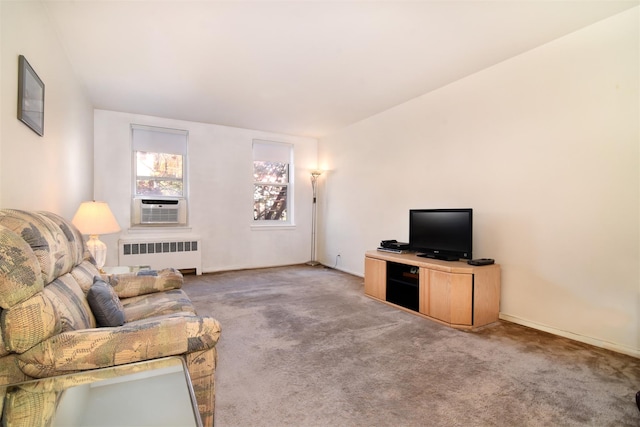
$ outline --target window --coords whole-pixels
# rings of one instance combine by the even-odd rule
[[[188,131],[136,125],[132,125],[132,207],[131,226],[136,227],[181,227],[188,225],[187,197],[188,193],[187,156]]]
[[[291,203],[291,179],[290,174],[292,159],[292,145],[274,142],[253,140],[253,177],[254,181],[253,204],[254,221],[268,221],[292,223]]]
[[[138,196],[168,196],[179,197],[183,196],[183,156],[176,154],[141,151],[136,151],[136,173],[135,194]]]
[[[134,198],[149,197],[181,198],[186,197],[186,175],[187,131],[132,125],[132,138],[134,173],[133,193]]]

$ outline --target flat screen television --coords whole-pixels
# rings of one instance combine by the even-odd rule
[[[447,260],[472,259],[472,246],[473,218],[472,209],[411,209],[410,213],[409,226],[409,245],[411,250],[417,252],[417,256]]]

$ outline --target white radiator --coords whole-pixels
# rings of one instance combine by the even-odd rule
[[[120,238],[119,243],[119,250],[118,254],[119,264],[123,266],[148,266],[152,269],[159,269],[172,267],[181,270],[187,270],[194,269],[197,275],[202,274],[201,248],[200,239],[193,236],[181,236],[159,237],[145,236],[143,237]]]

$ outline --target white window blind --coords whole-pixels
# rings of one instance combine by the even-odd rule
[[[152,127],[139,125],[132,125],[132,145],[133,151],[152,152],[174,154],[179,154],[186,157],[187,153],[187,144],[188,132],[184,130],[179,130],[173,129]]]
[[[253,160],[257,161],[276,162],[289,164],[291,161],[292,145],[290,144],[269,141],[255,140],[253,142]]]

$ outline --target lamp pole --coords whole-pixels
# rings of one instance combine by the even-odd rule
[[[312,203],[312,218],[311,251],[311,260],[306,265],[315,266],[320,264],[316,260],[316,227],[317,205],[317,181],[318,177],[323,173],[319,170],[315,170],[311,172],[311,180],[313,196]]]

